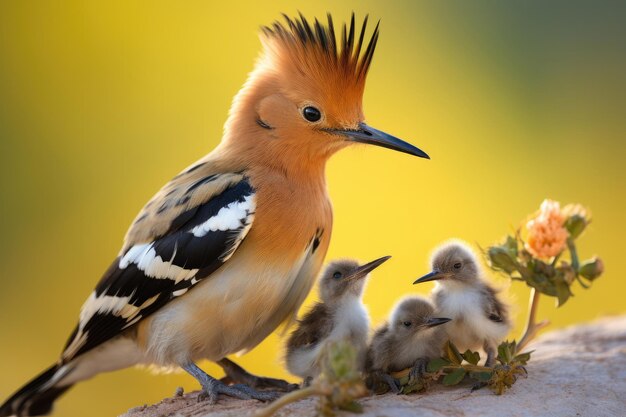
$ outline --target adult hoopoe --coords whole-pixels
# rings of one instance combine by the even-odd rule
[[[311,289],[328,248],[332,225],[332,209],[325,185],[325,163],[333,153],[353,143],[372,144],[427,158],[422,150],[365,124],[362,106],[364,84],[379,35],[378,25],[365,45],[366,18],[357,37],[353,15],[348,28],[344,23],[340,41],[336,39],[330,15],[327,27],[316,21],[311,25],[302,17],[262,28],[263,53],[233,102],[221,142],[213,151],[174,177],[145,205],[132,224],[120,252],[81,309],[79,321],[59,360],[8,399],[0,408],[0,416],[44,415],[51,411],[54,400],[74,384],[100,373],[140,364],[182,368],[199,380],[205,395],[213,402],[222,394],[241,398],[272,399],[271,395],[241,384],[230,386],[204,373],[194,362],[205,359],[219,362],[227,370],[240,369],[225,357],[232,353],[253,349],[281,323],[293,316]]]

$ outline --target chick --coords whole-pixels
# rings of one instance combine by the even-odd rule
[[[322,356],[327,343],[343,340],[348,340],[357,351],[358,367],[363,370],[369,327],[369,315],[362,301],[362,295],[366,280],[370,272],[379,266],[391,257],[386,256],[361,266],[354,260],[340,260],[332,262],[326,268],[319,283],[320,301],[301,319],[287,341],[285,360],[287,368],[292,374],[302,377],[306,385],[320,373]]]
[[[475,350],[483,348],[487,355],[485,366],[492,366],[495,362],[497,346],[507,336],[512,326],[508,311],[508,306],[500,298],[497,291],[485,281],[476,256],[467,244],[456,240],[447,243],[436,249],[431,260],[432,266],[432,272],[416,280],[414,284],[430,281],[436,281],[436,285],[432,293],[437,313],[451,318],[452,322],[445,327],[448,337],[457,348],[462,351],[468,349]]]
[[[368,349],[366,366],[369,374],[376,379],[385,381],[394,393],[399,393],[400,389],[398,381],[391,377],[390,373],[400,371],[411,367],[410,376],[414,378],[419,377],[425,370],[426,365],[429,359],[439,357],[446,339],[446,331],[438,326],[450,321],[450,318],[435,317],[435,308],[430,301],[422,297],[412,296],[403,299],[396,304],[390,315],[389,321],[380,326],[375,332]]]

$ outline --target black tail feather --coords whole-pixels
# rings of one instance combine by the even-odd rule
[[[0,417],[5,417],[16,416],[21,417],[46,415],[50,413],[52,409],[54,401],[72,386],[55,387],[43,388],[54,376],[59,369],[59,365],[53,365],[36,377],[5,401],[0,407]]]

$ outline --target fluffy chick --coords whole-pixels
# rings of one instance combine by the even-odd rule
[[[511,329],[512,324],[508,313],[509,309],[496,290],[483,278],[483,274],[476,256],[466,243],[455,240],[443,245],[436,249],[431,260],[432,272],[416,280],[414,284],[430,281],[436,281],[436,285],[432,293],[437,313],[451,318],[452,322],[445,327],[448,337],[461,352],[467,349],[475,350],[483,348],[487,354],[486,365],[491,367],[495,362],[496,351],[498,345],[507,335]]]
[[[297,327],[290,336],[286,344],[285,362],[288,370],[293,374],[302,377],[307,384],[321,372],[321,360],[323,356],[325,347],[328,343],[347,339],[357,350],[358,367],[362,370],[364,363],[369,327],[369,315],[361,300],[365,283],[370,272],[390,258],[386,256],[361,266],[354,260],[341,260],[330,263],[325,270],[321,278],[319,288],[321,300],[298,322]]]
[[[391,377],[389,373],[411,368],[410,375],[413,378],[419,377],[425,370],[428,359],[439,357],[446,338],[446,331],[439,326],[450,321],[450,318],[435,317],[435,308],[430,301],[421,297],[413,296],[405,298],[398,302],[392,310],[389,320],[377,329],[370,343],[367,354],[367,368],[370,375],[387,383],[393,392],[399,393],[400,389],[398,381]]]

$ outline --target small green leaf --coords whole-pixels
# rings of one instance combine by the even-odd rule
[[[463,368],[458,368],[453,371],[445,376],[443,379],[443,384],[447,386],[455,385],[461,382],[465,376],[467,371]]]
[[[479,372],[472,372],[470,373],[470,377],[478,381],[482,382],[486,382],[490,380],[492,378],[493,372],[483,371]]]
[[[506,241],[504,245],[507,249],[511,255],[513,257],[517,257],[518,253],[518,243],[517,239],[512,236],[508,235]]]
[[[450,365],[450,363],[447,359],[441,358],[436,358],[431,360],[430,360],[427,366],[427,371],[431,373],[437,372],[447,365]]]
[[[445,345],[445,350],[448,359],[451,363],[459,365],[462,363],[463,358],[460,353],[456,347],[452,342],[448,341]]]
[[[531,354],[534,351],[529,351],[531,352],[527,352],[516,355],[514,359],[515,361],[519,362],[524,365],[530,360]]]
[[[495,270],[501,270],[509,274],[517,270],[518,266],[516,260],[511,255],[508,250],[500,246],[495,246],[488,248],[487,253],[490,267]]]
[[[569,287],[566,282],[560,280],[555,283],[555,286],[557,294],[557,306],[560,307],[568,300],[571,295],[572,295]]]
[[[507,364],[511,362],[512,356],[509,344],[506,342],[502,342],[498,347],[498,357],[503,364]]]
[[[477,365],[480,359],[480,356],[478,352],[472,352],[472,351],[468,349],[462,355],[465,360],[469,363],[473,365]]]

